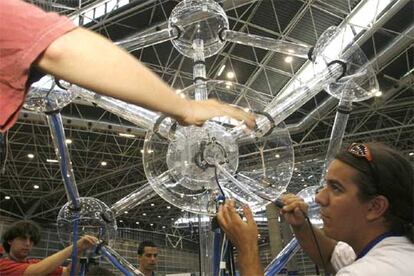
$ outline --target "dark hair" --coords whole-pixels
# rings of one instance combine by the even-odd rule
[[[359,172],[354,180],[358,187],[358,196],[362,201],[366,201],[378,195],[383,195],[389,200],[389,207],[384,216],[389,225],[390,231],[407,236],[414,243],[414,229],[413,225],[414,217],[414,193],[413,189],[414,185],[414,173],[413,168],[408,160],[395,150],[381,143],[365,143],[372,155],[372,161],[369,161],[364,158],[357,157],[346,150],[341,151],[335,158],[354,168]]]
[[[40,229],[38,225],[32,221],[28,220],[22,220],[24,221],[19,221],[14,223],[3,233],[2,242],[4,249],[8,254],[10,250],[10,246],[8,242],[18,237],[23,238],[29,237],[34,244],[35,245],[39,243],[41,238],[40,231]]]
[[[100,266],[94,265],[95,266],[91,266],[85,274],[85,275],[90,276],[115,276],[115,274],[110,270],[106,268]]]
[[[147,247],[157,247],[157,246],[154,242],[150,241],[143,241],[139,244],[137,252],[140,257],[144,252],[144,248]]]

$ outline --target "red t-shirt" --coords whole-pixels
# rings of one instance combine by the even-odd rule
[[[62,35],[76,27],[68,18],[61,16],[56,13],[47,13],[35,6],[19,0],[0,0],[0,132],[3,132],[10,128],[16,121],[27,91],[29,74],[31,65],[50,44]]]
[[[29,259],[25,262],[17,262],[13,260],[7,258],[3,258],[1,259],[0,260],[0,276],[19,276],[23,275],[24,271],[32,264],[38,263],[41,260],[33,259]],[[49,274],[47,275],[52,276],[59,276],[61,275],[63,271],[63,267],[59,266],[56,270]]]

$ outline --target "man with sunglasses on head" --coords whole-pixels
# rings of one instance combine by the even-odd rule
[[[374,275],[379,276],[400,275],[414,275],[414,212],[413,195],[414,177],[413,168],[409,161],[396,151],[380,143],[369,143],[365,144],[353,144],[347,149],[340,152],[330,164],[325,179],[325,183],[316,196],[316,201],[320,206],[320,212],[324,225],[322,230],[314,229],[319,248],[312,237],[311,228],[307,223],[303,214],[307,212],[307,205],[295,195],[286,195],[281,198],[285,205],[281,211],[287,222],[291,225],[296,237],[304,250],[317,263],[339,275]],[[219,208],[218,221],[239,252],[240,273],[245,276],[264,275],[259,262],[257,242],[257,229],[251,212],[248,207],[243,208],[248,222],[243,222],[234,208],[234,202],[229,201]]]

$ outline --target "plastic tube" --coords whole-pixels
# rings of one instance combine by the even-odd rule
[[[80,208],[79,199],[79,195],[71,163],[70,157],[66,143],[65,135],[62,122],[61,113],[53,113],[51,114],[47,114],[47,121],[50,129],[55,150],[59,163],[66,192],[69,201],[73,204],[73,208],[77,209]]]
[[[221,34],[223,40],[224,40],[236,43],[264,49],[302,58],[308,58],[308,54],[311,49],[311,47],[304,45],[291,42],[283,41],[279,39],[278,40],[270,38],[240,32],[229,30],[223,30]]]
[[[98,106],[110,112],[119,116],[126,120],[146,129],[153,129],[160,115],[157,113],[138,106],[126,103],[120,100],[105,96],[100,95],[88,90],[75,86],[68,89],[77,94],[82,98],[90,102],[94,103]],[[164,137],[168,138],[168,134],[171,127],[173,123],[172,120],[164,119],[160,124],[158,128],[158,133]]]
[[[125,275],[127,276],[131,276],[135,275],[140,276],[146,276],[126,260],[110,247],[105,245],[101,245],[100,251],[104,257],[106,257],[113,265],[115,267]]]
[[[78,228],[79,218],[79,214],[80,213],[76,212],[76,216],[73,222],[73,228],[72,245],[71,264],[70,276],[74,276],[76,275],[78,256],[77,239],[78,241]]]
[[[270,276],[277,275],[280,271],[280,270],[284,268],[288,262],[299,249],[299,244],[296,238],[293,238],[285,247],[267,267],[266,267],[264,275],[266,276]]]
[[[320,181],[320,185],[324,184],[326,171],[330,163],[338,152],[341,147],[350,113],[352,109],[352,102],[344,100],[341,100],[338,106],[333,126],[331,133],[329,144],[325,159],[324,166],[322,172]]]
[[[124,48],[130,52],[157,44],[162,43],[169,40],[176,39],[179,33],[176,28],[168,28],[155,32],[144,35],[140,34],[132,36],[117,42],[115,44],[120,46]]]
[[[343,67],[338,64],[333,64],[321,73],[316,75],[304,85],[299,87],[290,93],[285,93],[284,95],[278,96],[268,105],[264,111],[270,115],[274,120],[275,125],[277,125],[286,119],[290,115],[321,91],[324,87],[337,79],[343,73]],[[240,143],[251,141],[253,138],[240,127],[239,129],[233,131],[233,132]],[[266,133],[271,126],[271,122],[265,117],[260,117],[257,121],[257,126],[261,131],[262,133]]]
[[[110,210],[114,213],[115,217],[121,215],[125,211],[129,210],[139,205],[157,195],[151,186],[151,185],[147,183],[123,198],[119,200],[111,206]]]
[[[194,62],[193,71],[193,78],[195,86],[195,94],[194,96],[195,100],[204,100],[208,99],[208,94],[206,84],[206,74],[205,63],[204,48],[204,44],[203,40],[199,39],[194,39],[193,44],[194,55],[193,58]]]

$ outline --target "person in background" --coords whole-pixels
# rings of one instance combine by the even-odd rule
[[[314,229],[320,249],[320,255],[312,237],[311,228],[307,223],[303,214],[307,212],[307,205],[300,199],[292,195],[281,197],[285,205],[281,211],[287,222],[291,225],[296,237],[304,250],[316,263],[324,265],[326,269],[336,271],[337,276],[354,275],[366,275],[387,276],[392,275],[407,276],[414,275],[414,189],[414,173],[411,163],[395,150],[381,143],[353,143],[346,149],[340,152],[330,164],[325,179],[325,184],[316,196],[316,201],[320,206],[320,214],[324,224],[322,231]],[[238,256],[242,275],[247,276],[263,275],[257,247],[257,228],[250,209],[246,206],[243,210],[248,221],[244,223],[236,211],[233,201],[229,200],[224,205],[219,207],[218,218],[219,223],[239,252]]]
[[[25,220],[23,221],[19,221],[13,224],[3,233],[2,240],[2,244],[7,254],[0,259],[0,276],[16,276],[51,275],[56,276],[65,275],[69,275],[70,271],[70,267],[61,267],[62,263],[72,255],[72,245],[67,247],[60,251],[42,260],[28,258],[34,245],[38,244],[41,238],[40,229],[34,222]],[[80,253],[95,246],[98,240],[95,237],[84,235],[77,243],[78,252]]]
[[[138,269],[146,276],[154,276],[155,274],[154,270],[155,270],[158,260],[158,249],[156,245],[151,241],[142,241],[139,245],[137,250],[138,256],[138,261],[139,265]]]
[[[250,128],[255,128],[255,119],[253,115],[242,110],[214,100],[196,101],[179,97],[172,89],[134,57],[105,38],[95,33],[74,25],[70,19],[54,13],[48,13],[35,6],[20,0],[0,0],[0,132],[5,132],[15,123],[30,85],[45,74],[50,74],[58,78],[104,95],[114,97],[126,102],[164,113],[184,125],[201,125],[208,119],[218,116],[228,116],[243,122]]]

